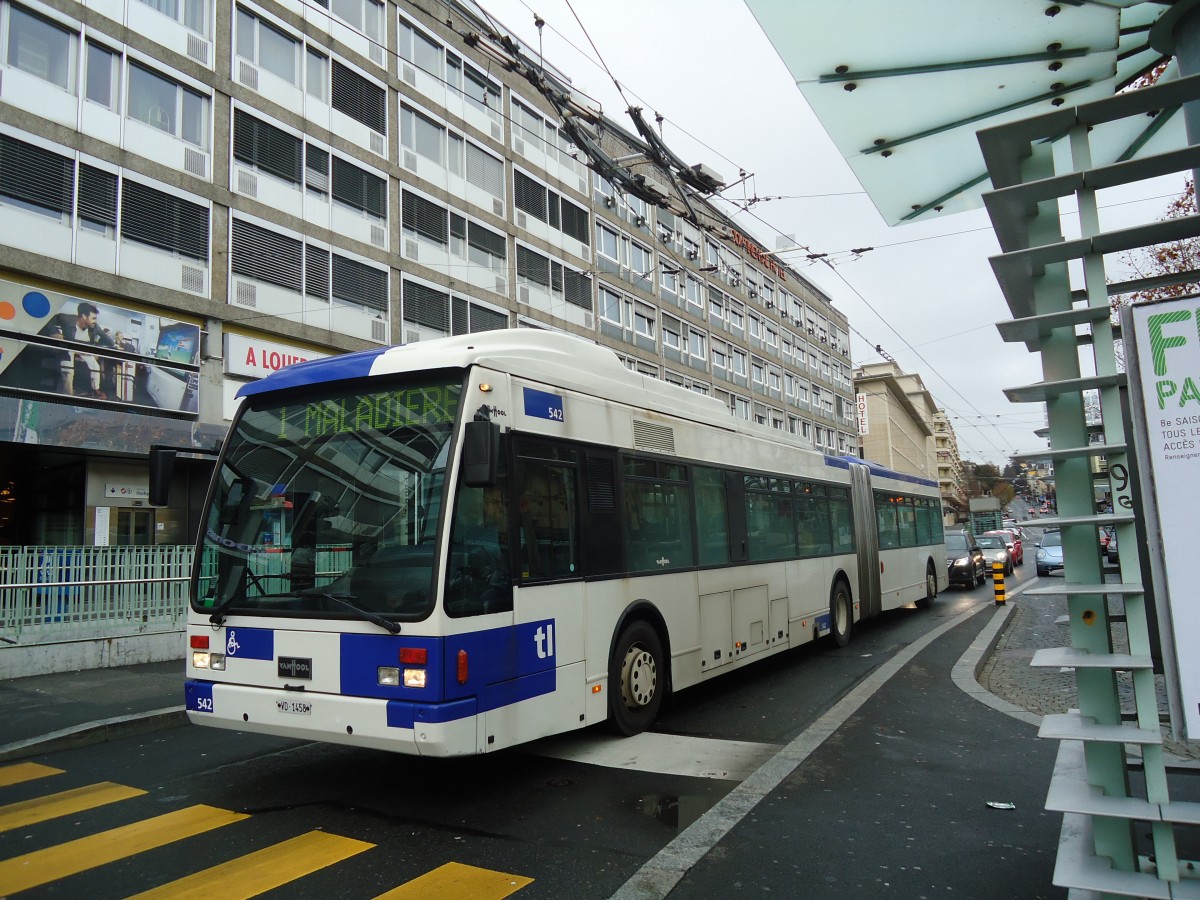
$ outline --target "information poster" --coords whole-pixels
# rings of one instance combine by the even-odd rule
[[[1135,346],[1130,391],[1139,393],[1141,402],[1133,405],[1144,418],[1144,445],[1139,456],[1149,471],[1158,527],[1149,537],[1152,550],[1157,543],[1161,563],[1154,574],[1160,589],[1165,589],[1181,705],[1188,736],[1200,736],[1200,656],[1189,643],[1200,634],[1200,604],[1191,563],[1195,555],[1196,510],[1200,507],[1200,297],[1134,306],[1130,310]]]

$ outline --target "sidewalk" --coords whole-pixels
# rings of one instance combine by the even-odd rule
[[[0,680],[0,763],[55,751],[186,724],[183,708],[183,659],[173,661]]]

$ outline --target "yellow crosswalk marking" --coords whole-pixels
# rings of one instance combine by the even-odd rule
[[[0,807],[0,833],[126,799],[145,794],[147,791],[108,782],[102,782]]]
[[[0,862],[0,896],[9,895],[121,859],[248,818],[247,815],[203,805],[197,805],[19,856]]]
[[[130,900],[211,900],[214,896],[226,900],[238,900],[253,897],[374,847],[372,844],[319,831],[313,831],[139,894]]]
[[[63,770],[35,763],[21,763],[0,767],[0,787],[4,787],[57,774],[62,774]]]
[[[535,879],[452,862],[446,864],[379,896],[374,900],[448,900],[468,897],[472,900],[502,900],[531,883]]]

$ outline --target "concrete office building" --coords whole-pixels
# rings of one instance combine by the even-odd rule
[[[804,435],[829,453],[855,452],[847,322],[823,294],[709,200],[722,179],[697,161],[680,162],[639,118],[626,128],[597,114],[561,74],[528,56],[473,3],[435,4],[436,20],[414,5],[361,0],[4,0],[0,5],[0,545],[182,543],[191,539],[211,462],[199,456],[177,470],[172,507],[154,510],[147,503],[145,459],[151,445],[212,449],[227,429],[239,384],[301,359],[502,327],[558,328],[614,348],[630,368],[718,397],[739,417]]]

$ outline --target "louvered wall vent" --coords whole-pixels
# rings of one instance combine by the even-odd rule
[[[184,167],[187,172],[201,178],[207,178],[207,156],[200,152],[189,148],[185,148],[184,157]]]
[[[668,426],[638,421],[634,420],[633,427],[635,448],[673,454],[675,453],[673,429]]]
[[[190,57],[205,65],[208,65],[208,53],[209,47],[208,42],[202,39],[195,34],[189,33],[187,37],[187,52]]]

